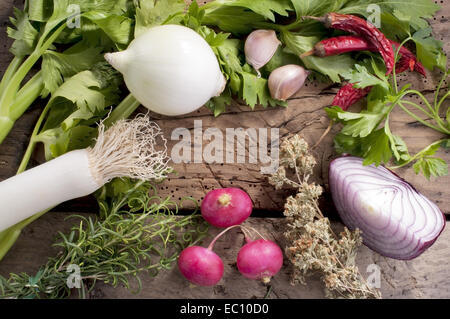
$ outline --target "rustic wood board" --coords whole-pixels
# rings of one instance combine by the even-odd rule
[[[298,94],[289,101],[289,108],[264,109],[258,108],[253,112],[237,101],[222,117],[214,118],[206,107],[188,116],[169,118],[153,115],[163,129],[166,137],[170,138],[173,129],[180,127],[193,129],[195,120],[203,120],[203,130],[215,126],[223,131],[227,128],[279,128],[281,137],[301,132],[310,143],[315,143],[329,123],[323,108],[330,104],[337,88],[310,82]],[[381,289],[385,298],[450,298],[450,268],[446,267],[450,254],[448,227],[433,247],[414,261],[404,262],[383,258],[362,246],[357,263],[363,271],[368,264],[375,263],[382,268],[382,282]],[[257,209],[268,216],[270,211],[279,212],[287,192],[276,192],[266,181],[266,177],[260,174],[259,166],[247,164],[237,165],[223,164],[173,165],[178,173],[159,186],[161,196],[172,196],[176,199],[191,195],[200,201],[209,189],[225,186],[234,186],[243,188],[250,194]],[[243,280],[234,267],[234,260],[238,249],[242,243],[242,237],[230,235],[218,244],[217,250],[225,259],[226,273],[220,285],[214,288],[191,288],[175,269],[163,273],[155,279],[144,279],[144,291],[136,297],[123,288],[115,289],[102,285],[93,293],[92,298],[262,298],[268,289],[257,282]],[[45,216],[27,228],[15,246],[0,264],[0,274],[6,275],[10,272],[34,272],[55,252],[50,246],[57,231],[67,230],[71,223],[64,220],[66,213],[54,212]],[[12,133],[0,147],[0,181],[14,174],[28,141],[33,126],[39,114],[41,105],[37,104],[18,121]],[[400,175],[411,182],[421,191],[440,206],[446,214],[450,214],[450,176],[428,182],[410,169],[399,170]],[[322,287],[319,280],[313,278],[306,287],[289,285],[289,267],[285,267],[272,283],[274,289],[271,298],[323,298]],[[416,151],[437,138],[438,134],[423,128],[402,113],[397,111],[393,128],[411,147],[411,151]],[[2,0],[0,4],[0,39],[3,44],[0,48],[0,70],[2,74],[12,57],[8,52],[11,42],[6,36],[5,30],[13,5],[20,7],[22,0]],[[329,160],[334,156],[331,133],[316,151],[316,156],[320,163],[316,170],[317,181],[326,186]],[[448,21],[450,14],[450,5],[445,3],[443,8],[432,22],[435,33],[444,41],[446,52],[450,52]],[[252,218],[249,222],[266,234],[281,242],[281,224],[279,219]],[[437,73],[425,80],[412,73],[402,77],[430,98],[439,77]],[[62,208],[67,211],[96,211],[95,205],[89,198],[65,204]],[[332,204],[327,193],[323,205],[333,214]],[[440,154],[445,160],[450,161],[449,152]],[[169,143],[169,149],[177,142],[173,141]],[[218,231],[213,229],[211,236]]]
[[[262,298],[267,294],[267,287],[261,283],[243,278],[237,270],[235,263],[238,250],[244,243],[242,234],[232,230],[218,241],[214,250],[223,258],[225,270],[223,278],[216,287],[192,287],[181,275],[176,266],[169,270],[161,272],[155,279],[142,274],[143,290],[137,296],[122,286],[116,288],[99,283],[90,296],[92,298],[148,298],[156,299],[163,298],[186,298],[190,299],[201,298],[239,299]],[[367,267],[371,264],[377,264],[381,271],[380,289],[384,298],[450,298],[450,268],[448,262],[450,255],[450,225],[447,226],[442,235],[432,247],[419,257],[411,261],[399,261],[382,257],[364,246],[359,249],[357,263],[362,276],[368,276]],[[61,213],[48,213],[25,230],[17,243],[0,264],[0,275],[6,276],[11,272],[17,273],[24,272],[34,275],[50,256],[54,256],[57,250],[51,246],[58,230],[67,232],[71,224],[78,224],[75,219],[68,222],[63,219],[68,215]],[[271,281],[272,291],[270,298],[292,299],[301,298],[324,298],[323,287],[320,279],[313,277],[308,280],[307,286],[290,284],[290,276],[291,268],[285,259],[285,266]],[[283,243],[283,224],[280,219],[260,218],[253,218],[245,223],[256,228],[267,238]],[[204,240],[206,245],[220,230],[212,228],[209,237]]]

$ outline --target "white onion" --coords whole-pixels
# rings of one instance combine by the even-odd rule
[[[123,74],[128,89],[139,102],[150,110],[159,114],[173,116],[188,114],[200,108],[210,99],[221,94],[225,87],[226,81],[222,73],[217,59],[212,49],[202,37],[194,31],[186,27],[175,25],[165,25],[151,28],[132,41],[127,50],[120,52],[106,54],[105,58],[112,66]]]
[[[445,217],[438,207],[408,183],[389,170],[381,166],[363,166],[362,159],[348,156],[339,158],[331,162],[330,169],[329,183],[334,203],[345,225],[351,229],[360,228],[365,245],[382,255],[397,259],[407,260],[415,258],[432,245],[441,233],[445,226]]]

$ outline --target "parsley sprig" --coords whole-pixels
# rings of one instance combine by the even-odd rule
[[[344,75],[349,82],[354,83],[357,88],[373,87],[367,99],[367,107],[359,113],[347,112],[336,106],[325,109],[332,120],[344,124],[342,129],[335,139],[335,145],[338,153],[347,153],[365,158],[364,165],[376,164],[374,165],[387,164],[392,160],[396,163],[390,168],[395,169],[412,164],[416,174],[422,173],[428,180],[432,176],[436,177],[448,175],[448,164],[442,159],[434,155],[441,148],[448,148],[450,144],[450,112],[448,104],[446,110],[444,107],[450,94],[450,90],[442,95],[443,85],[446,79],[450,74],[450,69],[445,72],[437,88],[432,102],[428,101],[422,93],[412,88],[408,84],[399,89],[396,72],[390,77],[385,76],[385,69],[381,61],[373,56],[356,65],[354,70]],[[434,142],[416,154],[411,155],[406,144],[400,136],[396,135],[391,131],[390,124],[392,112],[397,106],[419,123],[442,134],[443,138]],[[416,97],[422,102],[424,107],[412,101],[410,97]],[[413,38],[409,37],[401,44],[403,45]],[[399,48],[396,53],[396,59],[399,54]],[[414,111],[407,107],[413,107]]]

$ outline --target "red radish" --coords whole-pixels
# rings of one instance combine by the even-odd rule
[[[215,237],[207,248],[196,246],[189,247],[183,250],[178,259],[178,266],[182,275],[192,283],[201,286],[214,286],[221,280],[224,270],[224,266],[222,260],[217,254],[213,252],[213,248],[217,240],[223,235],[231,229],[243,226],[230,226]]]
[[[224,266],[220,257],[210,249],[197,246],[193,246],[185,249],[180,255],[178,261],[178,266],[183,276],[192,283],[199,286],[214,286],[221,280],[224,270]]]
[[[261,280],[265,283],[269,282],[271,277],[278,273],[282,266],[283,262],[283,255],[282,251],[278,245],[271,241],[263,239],[252,241],[248,241],[248,243],[242,247],[238,254],[237,261],[237,267],[241,274],[246,277],[253,280]]]
[[[253,207],[251,199],[247,193],[240,189],[236,188],[226,188],[210,191],[206,196],[201,205],[201,211],[202,215],[207,222],[216,227],[224,228],[240,224],[246,220],[251,214]]]

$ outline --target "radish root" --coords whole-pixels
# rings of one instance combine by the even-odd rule
[[[99,133],[94,147],[88,149],[91,172],[98,183],[105,184],[115,178],[122,177],[126,177],[143,180],[160,180],[165,178],[170,171],[168,164],[170,159],[167,155],[167,141],[164,137],[159,126],[146,115],[139,115],[135,119],[129,120],[120,120],[110,128],[106,130],[102,121],[99,125]]]

